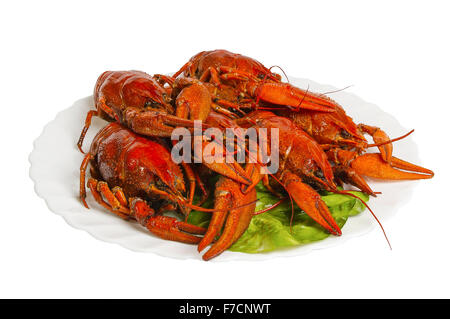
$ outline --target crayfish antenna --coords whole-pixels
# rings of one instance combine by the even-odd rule
[[[367,147],[377,147],[392,143],[400,140],[405,138],[411,134],[415,131],[413,128],[412,130],[402,136],[392,139],[378,143],[368,144]]]
[[[257,199],[241,205],[240,205],[226,209],[222,209],[210,208],[210,209],[191,204],[190,204],[187,202],[181,201],[180,204],[186,206],[190,208],[198,211],[211,213],[218,212],[225,212],[231,210],[237,210],[254,204],[258,201]]]
[[[287,81],[287,83],[290,83],[289,79],[283,68],[277,65],[273,65],[275,66],[271,66],[269,69],[270,72],[273,69],[271,68],[276,68],[280,69],[283,74],[285,77]],[[266,74],[265,79],[267,76]]]
[[[262,214],[271,210],[275,208],[281,204],[286,200],[286,198],[282,198],[282,199],[278,201],[278,202],[274,204],[269,206],[269,207],[263,209],[256,212],[255,211],[253,215],[257,215]]]
[[[333,193],[347,195],[355,198],[358,200],[360,200],[363,205],[369,210],[371,214],[375,219],[379,225],[389,246],[389,247],[392,251],[392,247],[385,231],[383,226],[373,211],[365,201],[360,199],[359,197],[351,193],[346,191],[333,190],[329,191]]]
[[[340,92],[345,90],[353,86],[354,85],[349,85],[345,87],[344,88],[335,90],[322,93],[319,94],[322,96],[327,96],[325,95],[330,94]]]

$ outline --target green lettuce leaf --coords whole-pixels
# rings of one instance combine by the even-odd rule
[[[302,245],[327,238],[330,234],[327,232],[306,214],[294,203],[294,216],[292,217],[291,203],[287,201],[273,209],[265,213],[254,216],[247,230],[228,250],[247,253],[258,253],[265,252]],[[350,216],[354,216],[362,212],[365,208],[361,201],[351,196],[331,193],[323,193],[322,197],[340,228],[342,228]],[[280,200],[266,190],[260,183],[257,187],[257,193],[258,201],[256,207],[256,212],[274,204]],[[192,210],[187,221],[192,224],[204,227],[208,226],[211,214]],[[360,192],[350,192],[365,201],[369,201],[369,196]],[[204,207],[213,207],[213,201],[212,199],[205,203]]]

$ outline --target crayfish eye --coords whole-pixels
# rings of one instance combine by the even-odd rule
[[[145,108],[161,108],[161,105],[157,102],[153,100],[149,100],[145,102],[144,107]]]
[[[264,80],[265,74],[261,73],[257,75],[257,78],[262,80],[263,78]]]
[[[315,176],[321,179],[325,178],[324,177],[324,175],[322,171],[320,170],[316,170],[314,174]]]
[[[342,129],[340,132],[341,137],[346,138],[346,139],[351,137],[351,136],[347,131]]]
[[[165,93],[163,93],[162,96],[164,101],[165,101],[170,104],[172,101],[172,97],[168,95]]]

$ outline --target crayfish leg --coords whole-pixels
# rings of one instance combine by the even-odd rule
[[[166,216],[156,215],[153,209],[149,207],[147,203],[141,199],[136,198],[132,200],[131,205],[132,214],[134,215],[137,221],[155,235],[163,239],[185,243],[194,244],[198,244],[202,238],[191,234],[205,234],[206,229],[180,221],[175,218]]]
[[[102,206],[114,214],[122,218],[123,219],[127,220],[130,218],[130,214],[129,210],[125,207],[120,207],[122,208],[115,209],[107,202],[102,198],[102,194],[105,190],[104,186],[101,187],[102,191],[99,191],[99,183],[96,179],[90,178],[88,181],[88,186],[95,200]]]
[[[120,187],[117,186],[113,188],[112,191],[115,197],[119,202],[122,206],[126,207],[128,204],[127,199],[123,191]]]
[[[363,177],[356,172],[353,168],[346,166],[336,166],[332,169],[334,169],[335,174],[340,180],[344,182],[352,185],[356,187],[362,191],[363,192],[372,196],[376,197],[376,193],[374,192],[363,178]]]
[[[92,158],[92,157],[91,153],[87,153],[83,159],[82,163],[80,167],[80,183],[79,188],[80,198],[86,208],[89,208],[87,204],[85,199],[86,197],[86,189],[85,184],[86,170],[89,163]]]
[[[80,135],[79,139],[77,143],[77,146],[81,153],[85,154],[83,150],[82,149],[82,145],[86,134],[91,124],[92,117],[94,116],[98,116],[98,112],[96,110],[92,110],[88,112],[85,120],[85,124]]]
[[[194,128],[194,121],[168,114],[162,111],[149,110],[143,111],[129,106],[124,113],[124,121],[128,127],[129,127],[136,133],[148,136],[171,137],[172,131],[177,127],[181,127]]]

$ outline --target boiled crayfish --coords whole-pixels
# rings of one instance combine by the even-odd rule
[[[223,50],[202,51],[193,57],[173,76],[176,77],[182,73],[187,77],[199,79],[200,81],[214,84],[217,88],[218,93],[224,91],[224,87],[231,87],[235,89],[235,94],[227,94],[228,98],[221,98],[220,93],[216,95],[215,102],[226,108],[240,109],[247,106],[255,106],[255,100],[291,109],[306,109],[327,112],[334,112],[333,106],[327,98],[324,98],[317,94],[303,90],[292,85],[281,81],[281,76],[272,72],[261,63],[249,57]]]
[[[203,234],[205,229],[179,221],[177,219],[156,214],[155,207],[160,211],[177,209],[186,214],[185,206],[188,201],[184,199],[185,187],[184,178],[180,167],[172,162],[169,150],[160,142],[139,136],[114,121],[99,131],[92,142],[90,150],[85,156],[80,169],[80,196],[86,208],[85,174],[87,166],[91,163],[91,177],[87,184],[96,201],[105,208],[124,219],[135,219],[153,233],[161,238],[188,243],[197,243],[202,239],[191,234]],[[149,202],[153,203],[152,208]]]
[[[98,132],[80,167],[80,196],[85,206],[86,188],[85,174],[89,163],[92,171],[87,185],[96,201],[111,212],[125,219],[134,219],[161,238],[183,242],[197,244],[199,252],[212,245],[203,256],[204,261],[213,258],[227,249],[245,232],[255,212],[257,197],[255,185],[262,181],[267,188],[283,200],[288,196],[307,214],[331,234],[339,236],[342,232],[319,195],[319,190],[355,196],[337,187],[348,183],[373,196],[377,195],[365,181],[364,176],[391,180],[432,178],[434,173],[430,170],[393,157],[393,142],[402,138],[392,139],[380,128],[365,124],[356,124],[338,103],[323,95],[303,90],[281,80],[280,76],[252,58],[222,50],[202,51],[193,57],[173,76],[151,75],[138,71],[108,71],[102,74],[97,81],[94,92],[95,109],[88,112],[78,144],[80,150],[93,115],[111,122]],[[182,127],[192,132],[196,122],[201,122],[205,128],[231,129],[237,132],[234,138],[243,141],[246,164],[241,166],[234,157],[225,162],[203,162],[194,166],[187,162],[177,165],[172,160],[170,152],[175,143],[168,139],[176,128]],[[256,154],[249,151],[250,141],[244,131],[251,128],[268,130],[276,129],[279,143],[268,151],[279,154],[279,170],[267,175],[267,164]],[[198,171],[220,175],[214,193],[214,208],[206,209],[193,204],[194,193],[198,185],[205,198],[209,194]],[[161,214],[166,211],[176,210],[187,217],[191,209],[209,212],[213,214],[207,230]],[[380,153],[366,153],[369,147],[378,147]],[[200,150],[204,150],[209,142],[202,138]],[[365,139],[365,133],[373,137],[372,145]],[[193,158],[202,157],[194,147]],[[187,193],[185,181],[190,183]]]
[[[393,148],[393,142],[385,132],[377,127],[364,124],[355,124],[340,105],[333,101],[335,112],[326,113],[309,111],[300,112],[284,111],[277,112],[281,115],[289,118],[299,127],[306,132],[322,146],[333,166],[335,177],[340,183],[344,182],[354,185],[364,192],[376,197],[375,193],[361,176],[366,176],[388,180],[403,180],[426,179],[433,177],[434,173],[430,170],[407,162],[392,156]],[[365,153],[369,147],[378,146],[379,153]],[[370,144],[364,137],[364,133],[368,134],[373,137],[374,144]],[[412,132],[396,139],[398,140],[407,136]]]

